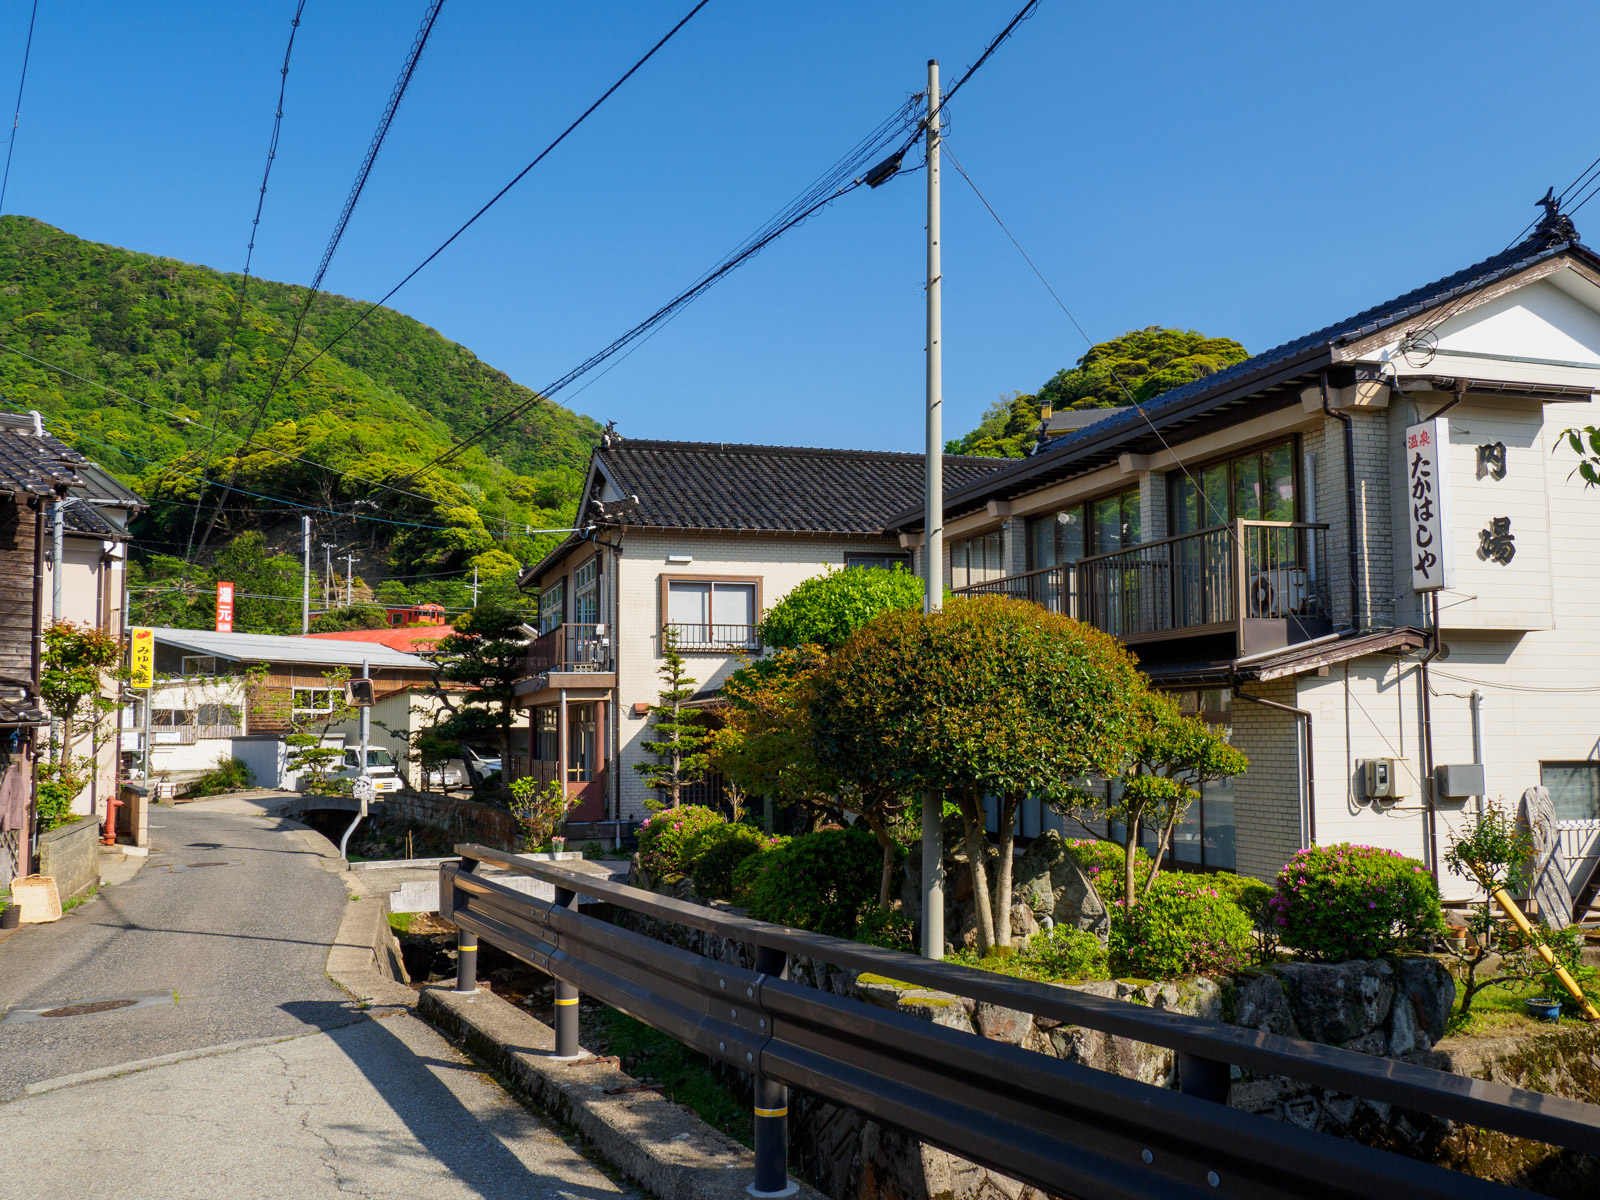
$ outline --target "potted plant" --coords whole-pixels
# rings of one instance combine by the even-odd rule
[[[1446,939],[1449,947],[1455,953],[1464,953],[1467,948],[1467,938],[1468,930],[1466,925],[1460,924],[1448,924],[1447,929],[1447,935]]]
[[[552,835],[551,840],[552,852],[558,855],[564,852],[566,840],[564,835]]]
[[[1559,1022],[1561,1003],[1559,999],[1546,996],[1525,998],[1524,1003],[1530,1016],[1536,1019],[1552,1022]]]

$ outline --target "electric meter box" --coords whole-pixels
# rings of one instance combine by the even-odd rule
[[[1406,790],[1400,760],[1388,758],[1363,760],[1364,796],[1375,799],[1393,799],[1403,796]]]

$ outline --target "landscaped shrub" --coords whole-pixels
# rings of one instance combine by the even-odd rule
[[[1231,972],[1247,964],[1253,940],[1253,925],[1228,893],[1216,886],[1213,876],[1163,873],[1131,910],[1120,899],[1111,905],[1112,922],[1109,943],[1111,967],[1117,974],[1156,979]]]
[[[798,836],[769,853],[770,858],[750,885],[749,905],[751,917],[840,937],[851,936],[864,909],[876,905],[883,854],[876,840],[868,830],[858,826]]]
[[[741,823],[726,823],[709,827],[694,838],[687,855],[696,892],[705,897],[727,900],[733,897],[733,878],[735,870],[746,858],[775,843],[753,826]]]
[[[1063,845],[1100,892],[1109,898],[1122,892],[1123,874],[1125,868],[1123,847],[1116,843],[1095,838],[1067,839]],[[1135,870],[1136,886],[1142,893],[1152,862],[1148,854],[1141,848],[1135,850]]]
[[[248,766],[241,759],[229,758],[220,761],[210,770],[192,782],[187,793],[193,797],[211,796],[250,787],[255,780]]]
[[[1066,925],[1057,925],[1053,929],[1036,933],[1009,954],[995,952],[983,958],[971,950],[964,950],[948,957],[949,961],[1015,977],[1044,982],[1093,980],[1110,977],[1107,949],[1093,933]]]
[[[1332,962],[1379,957],[1425,947],[1430,937],[1443,931],[1443,916],[1436,882],[1423,864],[1391,850],[1348,844],[1299,850],[1278,875],[1276,895],[1269,901],[1280,942],[1314,958]]]
[[[737,903],[748,905],[756,882],[767,869],[778,862],[779,853],[791,839],[785,836],[772,839],[769,846],[750,855],[741,861],[731,874],[731,898]]]
[[[1219,873],[1206,876],[1216,889],[1229,897],[1254,924],[1263,924],[1272,921],[1273,910],[1268,904],[1277,893],[1273,886],[1262,881],[1246,876]]]
[[[721,815],[710,809],[700,806],[682,806],[656,812],[640,826],[638,837],[640,869],[655,883],[688,874],[693,866],[687,854],[695,839],[712,826],[726,823]]]
[[[913,921],[901,912],[881,909],[874,906],[858,920],[853,940],[880,947],[910,952],[915,950]]]

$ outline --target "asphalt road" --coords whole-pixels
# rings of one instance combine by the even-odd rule
[[[569,1197],[584,1200],[631,1196],[514,1100],[438,1034],[401,1007],[363,1011],[323,973],[347,900],[345,875],[325,869],[326,842],[242,803],[155,809],[149,866],[57,923],[27,927],[0,948],[0,1196],[116,1196],[127,1200],[238,1197],[307,1200],[335,1195],[454,1198]],[[107,1010],[49,1015],[69,1005],[129,1000]]]

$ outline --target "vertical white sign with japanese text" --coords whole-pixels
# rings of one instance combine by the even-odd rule
[[[1442,417],[1406,427],[1404,448],[1405,454],[1409,539],[1408,555],[1411,562],[1411,584],[1414,592],[1434,591],[1454,586],[1454,568],[1450,523],[1449,450],[1449,421]]]

